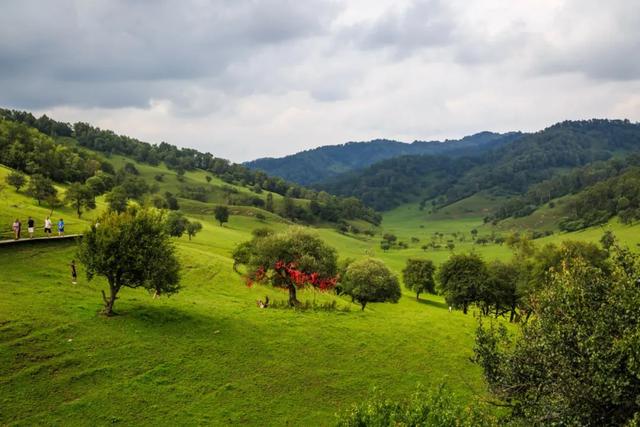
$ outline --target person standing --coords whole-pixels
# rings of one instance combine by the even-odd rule
[[[44,232],[47,237],[51,237],[52,227],[52,222],[48,216],[45,220],[44,225]]]
[[[20,236],[21,228],[21,223],[18,218],[16,218],[12,226],[12,228],[14,232],[14,240],[19,240]]]
[[[72,280],[72,284],[77,284],[77,272],[75,262],[75,260],[72,260],[70,265],[71,271]]]
[[[64,226],[65,226],[64,222],[62,218],[61,217],[57,224],[58,234],[60,236],[64,236]]]
[[[35,222],[32,217],[28,217],[28,231],[30,240],[32,238],[33,238],[35,223]]]

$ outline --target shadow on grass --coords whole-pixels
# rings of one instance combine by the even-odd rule
[[[443,309],[448,309],[448,306],[443,302],[434,301],[429,299],[420,299],[416,301],[421,304],[427,305],[438,308]]]

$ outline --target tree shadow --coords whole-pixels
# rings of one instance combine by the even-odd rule
[[[435,301],[428,299],[422,299],[422,298],[417,300],[418,303],[438,308],[443,309],[448,309],[447,303]]]

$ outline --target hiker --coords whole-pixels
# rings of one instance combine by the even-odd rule
[[[20,238],[21,227],[21,223],[18,218],[16,218],[12,226],[14,233],[14,240],[19,240]]]
[[[44,232],[47,237],[51,237],[52,227],[52,221],[49,219],[51,218],[47,216],[44,223]]]
[[[32,217],[29,216],[28,219],[28,230],[30,240],[32,237],[33,239],[34,229],[35,223]]]
[[[58,221],[57,225],[58,233],[59,236],[64,236],[64,224],[65,226],[63,219],[62,218]]]
[[[76,269],[75,260],[72,260],[70,265],[71,271],[72,280],[72,284],[77,284],[77,273]]]

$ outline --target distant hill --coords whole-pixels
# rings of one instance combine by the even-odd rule
[[[364,142],[349,142],[345,144],[330,146],[325,146],[301,152],[281,158],[263,158],[248,162],[243,165],[253,169],[261,170],[270,175],[278,176],[290,181],[305,185],[318,183],[347,172],[361,169],[384,160],[404,155],[439,154],[446,154],[452,156],[476,154],[490,148],[496,147],[518,138],[521,134],[516,132],[502,134],[490,132],[481,132],[458,140],[434,141],[416,141],[412,143],[406,143],[392,140],[380,139]]]
[[[536,133],[526,134],[498,146],[492,147],[475,156],[464,155],[455,158],[441,155],[415,155],[398,157],[380,162],[358,171],[354,171],[320,183],[317,187],[338,195],[356,195],[368,205],[378,210],[386,210],[411,201],[437,200],[436,205],[444,206],[484,190],[513,195],[524,195],[533,185],[566,173],[576,168],[614,157],[623,157],[640,150],[640,125],[626,120],[589,120],[585,121],[568,121],[557,124]]]

